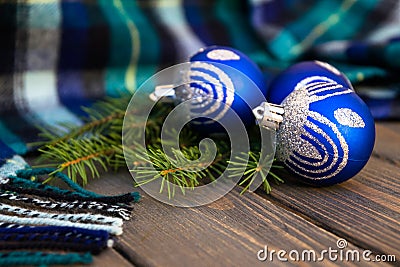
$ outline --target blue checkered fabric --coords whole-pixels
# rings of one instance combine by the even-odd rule
[[[0,164],[16,155],[21,155],[28,151],[26,144],[37,140],[38,131],[35,126],[47,127],[60,122],[80,124],[82,115],[81,106],[86,106],[103,97],[133,92],[144,80],[165,67],[187,60],[190,55],[202,47],[215,44],[231,46],[249,55],[264,71],[267,78],[299,60],[318,59],[330,62],[346,73],[369,105],[376,118],[399,118],[399,101],[400,79],[397,73],[400,68],[400,1],[392,0],[233,0],[113,0],[82,1],[40,0],[0,0]]]

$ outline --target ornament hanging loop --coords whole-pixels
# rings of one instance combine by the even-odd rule
[[[283,120],[283,116],[284,112],[283,106],[270,103],[266,102],[262,102],[260,105],[252,110],[255,117],[259,125],[260,125],[265,128],[272,130],[276,130],[278,129],[280,124]]]

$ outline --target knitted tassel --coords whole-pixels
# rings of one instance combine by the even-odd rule
[[[87,264],[91,263],[93,261],[92,257],[90,253],[81,254],[77,253],[46,253],[38,252],[18,251],[14,251],[16,252],[0,253],[0,266],[6,266],[29,265],[59,265],[74,264],[78,263]]]
[[[51,213],[43,212],[32,210],[25,209],[21,207],[9,205],[0,202],[0,211],[3,211],[7,213],[18,214],[16,215],[37,218],[42,218],[55,219],[65,221],[75,222],[92,223],[102,224],[116,226],[122,226],[123,222],[121,218],[112,217],[96,214],[88,214],[80,213],[76,214],[58,213]]]
[[[32,169],[28,167],[24,169],[16,170],[6,175],[6,177],[0,176],[0,250],[18,250],[14,252],[0,253],[0,266],[21,265],[34,265],[88,263],[92,262],[91,254],[97,254],[114,243],[109,234],[118,235],[122,234],[122,228],[123,220],[129,220],[132,209],[128,204],[139,201],[141,195],[137,192],[111,196],[100,195],[84,189],[69,179],[66,175],[51,168],[44,168]],[[31,178],[39,175],[50,175],[66,183],[73,191],[60,188],[31,180]],[[55,250],[81,252],[88,252],[84,254],[74,253],[49,253],[20,251],[22,250],[36,251],[45,250]]]
[[[24,226],[26,227],[10,228],[0,228],[0,250],[19,249],[57,249],[70,251],[89,252],[97,254],[106,248],[112,246],[113,242],[106,231],[98,230],[90,230],[73,227],[64,227],[44,226],[40,227]]]
[[[128,193],[114,196],[108,196],[100,195],[84,189],[69,179],[66,175],[51,168],[39,168],[37,169],[24,169],[16,172],[17,176],[10,176],[7,181],[2,183],[8,187],[6,190],[14,191],[18,192],[18,187],[20,190],[25,189],[24,193],[29,193],[28,190],[35,195],[49,197],[56,197],[63,200],[73,200],[77,199],[91,201],[96,201],[105,202],[109,204],[138,202],[140,199],[140,194],[137,192]],[[61,180],[74,190],[75,192],[48,185],[47,185],[29,180],[32,176],[46,174],[50,174],[50,173]]]
[[[46,225],[57,226],[78,227],[83,229],[96,230],[101,230],[109,232],[111,234],[118,235],[122,235],[122,228],[118,226],[112,226],[95,224],[91,224],[79,223],[48,218],[27,218],[0,214],[0,221],[10,223],[28,225]]]
[[[114,216],[117,216],[125,220],[130,220],[130,212],[132,208],[127,206],[111,205],[105,203],[101,203],[92,201],[83,201],[63,202],[46,200],[42,200],[35,198],[28,197],[23,195],[18,195],[4,192],[0,194],[0,199],[8,200],[13,203],[17,202],[53,210],[90,210],[95,211],[102,214],[110,214]]]

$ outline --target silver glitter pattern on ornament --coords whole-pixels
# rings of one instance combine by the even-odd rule
[[[349,154],[348,144],[335,123],[316,111],[310,110],[310,104],[332,97],[352,93],[353,91],[338,84],[329,78],[317,76],[311,76],[299,82],[292,93],[283,100],[282,104],[285,110],[285,116],[278,133],[277,158],[282,161],[294,172],[313,180],[330,178],[338,174],[347,165]],[[355,127],[363,127],[364,123],[359,115],[349,108],[340,108],[335,111],[334,117],[340,124]],[[333,134],[329,134],[322,129],[321,126],[327,126]],[[328,144],[333,152],[333,156],[329,154],[327,146]],[[315,174],[329,173],[321,176]],[[303,173],[298,173],[300,169]]]
[[[184,78],[187,86],[185,86],[178,91],[177,94],[183,100],[191,100],[190,107],[191,117],[204,116],[208,116],[213,117],[214,120],[218,121],[224,116],[231,106],[234,100],[235,94],[235,88],[233,82],[227,73],[213,64],[197,61],[191,63],[190,71],[189,71]],[[203,123],[213,123],[213,120],[208,120]]]
[[[285,161],[289,158],[293,151],[299,151],[299,149],[302,145],[306,145],[308,147],[306,142],[305,142],[299,138],[304,131],[302,127],[305,123],[307,119],[308,107],[308,101],[299,101],[307,99],[307,90],[294,90],[282,103],[284,109],[285,115],[283,120],[277,133],[278,144],[276,149],[277,159],[281,161]],[[311,153],[307,155],[309,156],[317,155],[317,154],[309,149],[305,149],[303,153]]]
[[[235,53],[232,51],[224,49],[215,49],[208,52],[207,55],[208,58],[214,60],[223,60],[221,61],[228,60],[240,60],[240,56]]]
[[[365,127],[365,123],[361,117],[361,116],[352,110],[348,108],[340,108],[334,111],[334,116],[337,121],[341,124],[347,126],[355,128],[363,128]]]
[[[343,87],[343,86],[336,83],[318,83],[309,88],[309,93],[316,94],[327,91],[328,90],[339,89]]]
[[[339,155],[339,151],[334,141],[330,138],[328,134],[315,124],[309,121],[305,125],[324,137],[332,147],[333,149],[334,156],[327,167],[314,170],[301,166],[292,160],[290,160],[293,165],[306,172],[315,174],[322,173],[332,170],[340,159],[341,161],[335,171],[329,175],[318,178],[320,179],[329,178],[334,176],[340,172],[346,165],[348,160],[348,146],[346,141],[340,132],[335,124],[327,119],[327,118],[316,112],[311,112],[310,110],[309,116],[317,121],[330,127],[336,135],[339,141],[343,155]],[[323,165],[322,163],[318,162],[309,162],[305,161],[304,164],[313,166],[314,167],[319,167]],[[329,156],[327,149],[323,146],[324,155],[328,160]],[[300,158],[294,154],[293,157],[298,160]],[[309,178],[317,179],[313,177],[305,176]]]

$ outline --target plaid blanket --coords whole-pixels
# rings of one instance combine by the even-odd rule
[[[364,97],[376,118],[399,118],[399,99],[400,79],[396,72],[400,69],[400,0],[308,0],[304,1],[256,0],[247,1],[237,0],[101,0],[94,1],[28,0],[0,0],[0,164],[16,154],[21,155],[28,151],[26,144],[37,139],[36,124],[45,127],[59,122],[81,124],[82,111],[80,107],[89,105],[94,101],[107,95],[113,96],[132,92],[148,77],[167,66],[187,60],[190,55],[202,47],[215,44],[231,46],[249,55],[264,71],[267,78],[293,63],[304,59],[320,59],[331,63],[343,71],[355,85],[356,90]]]

